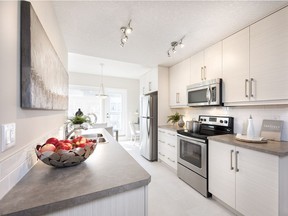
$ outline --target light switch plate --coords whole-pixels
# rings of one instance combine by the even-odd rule
[[[2,124],[1,127],[1,150],[2,152],[11,147],[15,145],[16,143],[16,124],[14,123],[11,123],[7,124]]]

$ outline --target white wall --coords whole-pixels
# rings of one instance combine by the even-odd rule
[[[1,75],[0,84],[1,112],[0,110],[0,124],[12,123],[16,123],[16,146],[0,154],[0,199],[17,183],[35,163],[35,155],[33,147],[38,143],[52,134],[57,135],[61,126],[63,125],[66,115],[66,111],[55,111],[25,110],[20,108],[20,1],[0,1],[0,71]],[[67,51],[60,32],[57,26],[57,21],[52,6],[50,2],[44,2],[32,1],[33,7],[49,37],[65,68],[67,68]]]
[[[277,120],[284,120],[284,126],[282,132],[282,141],[288,141],[288,105],[279,105],[277,106],[254,106],[232,107],[205,107],[193,108],[177,109],[178,112],[185,115],[183,121],[192,120],[192,118],[198,119],[198,116],[202,114],[226,116],[230,116],[234,117],[234,133],[242,133],[246,131],[247,124],[247,120],[251,114],[252,115],[255,132],[256,135],[260,135],[261,126],[264,119]],[[172,110],[175,112],[177,110]]]
[[[135,113],[136,110],[140,111],[139,110],[139,101],[140,97],[139,88],[139,80],[133,79],[121,78],[115,77],[111,77],[103,76],[103,83],[105,88],[112,88],[127,89],[127,116],[126,133],[129,138],[130,134],[128,122],[130,121],[135,122],[137,119]],[[101,80],[99,75],[86,74],[73,72],[69,72],[69,84],[76,85],[88,86],[99,87]]]

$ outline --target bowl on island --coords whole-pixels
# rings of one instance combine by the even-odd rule
[[[53,166],[58,168],[74,166],[79,164],[87,159],[94,151],[97,145],[96,140],[93,140],[80,136],[70,140],[59,140],[55,138],[50,138],[42,145],[37,145],[35,149],[36,154],[38,158],[44,163],[48,165]]]

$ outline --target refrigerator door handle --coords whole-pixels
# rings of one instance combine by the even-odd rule
[[[148,118],[146,118],[146,122],[147,130],[148,137],[150,137],[150,121],[149,123],[148,125],[148,121],[149,121],[151,120]]]

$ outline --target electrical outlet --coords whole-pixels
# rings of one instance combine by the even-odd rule
[[[14,123],[10,123],[8,124],[2,124],[1,127],[1,150],[2,152],[11,147],[15,145],[16,143],[16,139],[15,141],[16,135],[16,124]]]

